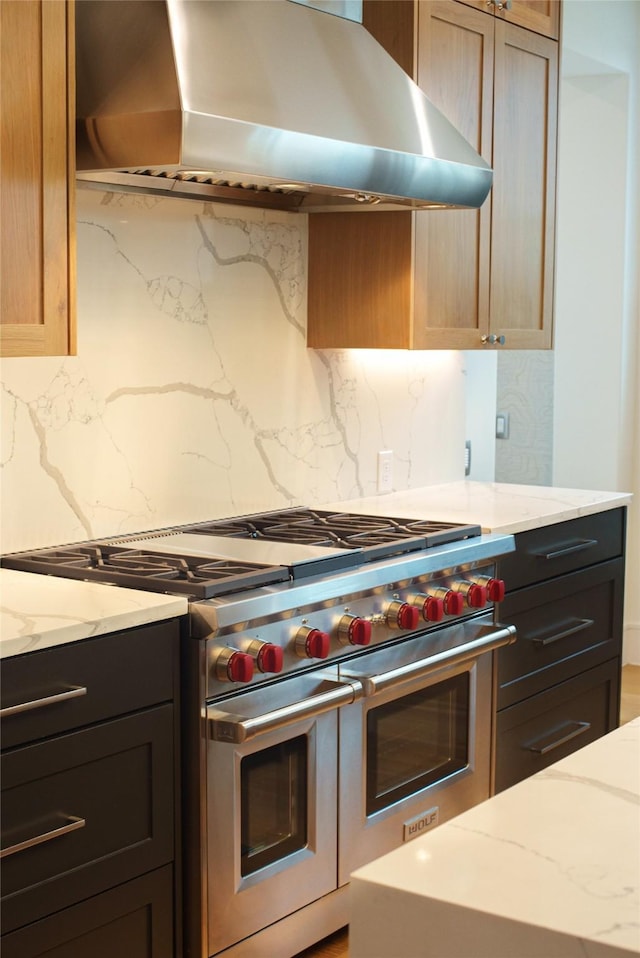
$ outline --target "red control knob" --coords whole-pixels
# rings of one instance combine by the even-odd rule
[[[371,639],[372,629],[371,621],[353,615],[345,614],[341,619],[338,625],[338,636],[341,643],[359,646],[363,646],[368,645]]]
[[[469,581],[485,588],[488,600],[495,602],[501,602],[505,596],[505,584],[503,580],[491,577],[487,575],[469,576]]]
[[[494,602],[501,602],[505,597],[505,584],[504,580],[492,578],[490,578],[486,584],[488,599]]]
[[[435,596],[427,596],[422,606],[422,616],[425,621],[438,622],[442,620],[444,615],[444,600]]]
[[[487,601],[487,590],[485,586],[471,583],[468,587],[466,594],[467,605],[472,608],[485,608]]]
[[[253,677],[253,658],[247,654],[234,649],[226,648],[220,652],[215,662],[215,667],[217,678],[222,681],[228,681],[242,683],[247,683],[251,681]]]
[[[387,625],[391,628],[395,628],[405,630],[411,630],[417,628],[420,618],[420,613],[418,609],[410,604],[396,601],[389,604],[386,615]]]
[[[473,582],[466,580],[463,580],[452,583],[454,590],[463,597],[463,601],[471,608],[484,608],[487,602],[487,591],[486,586],[481,584],[477,581]]]
[[[451,616],[462,614],[464,607],[464,598],[463,594],[443,587],[440,587],[435,590],[435,596],[442,601],[445,614]]]
[[[329,634],[314,628],[301,627],[298,631],[295,641],[296,651],[298,655],[302,657],[324,659],[329,655],[330,647],[330,638]]]
[[[261,673],[281,673],[283,666],[283,651],[281,647],[271,643],[263,643],[258,651],[256,658],[256,663]]]
[[[444,605],[446,614],[451,615],[458,615],[462,614],[464,607],[464,597],[460,594],[449,590],[444,600]]]

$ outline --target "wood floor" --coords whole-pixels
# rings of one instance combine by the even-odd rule
[[[620,724],[624,724],[636,717],[640,716],[640,666],[627,665],[622,668],[621,699]]]
[[[627,665],[622,668],[622,684],[621,701],[620,724],[623,724],[640,715],[640,666]],[[324,939],[315,945],[299,954],[296,958],[348,958],[348,929],[345,928]]]

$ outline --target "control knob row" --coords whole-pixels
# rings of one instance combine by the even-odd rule
[[[472,575],[467,579],[454,583],[453,588],[464,595],[467,605],[472,608],[483,608],[488,601],[501,602],[505,596],[505,584],[503,580],[484,575]]]
[[[389,603],[384,614],[384,619],[389,629],[411,631],[418,627],[421,618],[428,622],[440,622],[445,615],[454,616],[462,614],[466,605],[470,608],[483,608],[488,600],[499,602],[505,597],[504,581],[487,576],[473,576],[468,579],[453,582],[450,588],[438,586],[431,589],[429,594],[417,594],[408,601],[394,600]],[[255,666],[262,673],[276,674],[282,671],[284,654],[280,646],[254,639],[243,650],[228,648],[221,649],[215,661],[215,673],[219,680],[246,684],[252,680]],[[331,635],[315,627],[301,626],[297,631],[294,642],[296,654],[302,658],[326,659],[330,653]],[[371,620],[345,613],[339,621],[337,631],[338,638],[342,645],[365,646],[371,641],[372,625]]]
[[[300,657],[325,659],[330,653],[331,635],[316,628],[301,626],[296,634],[295,641],[295,650]],[[351,614],[344,614],[338,624],[337,633],[340,643],[344,645],[365,646],[370,643],[372,628],[371,621]]]
[[[226,682],[247,683],[252,680],[255,668],[264,673],[279,673],[283,666],[283,649],[275,644],[254,640],[246,646],[244,651],[228,647],[222,648],[215,659],[214,667],[217,680]],[[301,626],[297,631],[294,642],[296,654],[302,658],[325,659],[330,655],[331,635],[315,627]],[[337,631],[338,638],[342,645],[365,646],[371,641],[372,625],[370,620],[349,614],[344,614],[339,621]],[[413,629],[417,627],[419,619],[418,611],[407,603],[391,602],[386,617],[390,628]]]
[[[466,604],[469,608],[484,608],[488,601],[499,602],[503,600],[505,595],[505,585],[503,580],[485,576],[472,576],[468,579],[453,582],[450,588],[439,586],[431,588],[429,593],[420,593],[410,598],[411,604],[418,609],[419,613],[426,622],[441,622],[445,614],[451,616],[462,615]]]
[[[280,646],[258,640],[253,640],[246,646],[244,651],[228,647],[221,649],[215,661],[215,668],[216,676],[219,680],[243,683],[247,683],[252,680],[255,668],[264,673],[271,673],[276,674],[282,671],[284,658],[284,653]]]

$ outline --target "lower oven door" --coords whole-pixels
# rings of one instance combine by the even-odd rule
[[[349,707],[362,693],[358,682],[339,681],[337,669],[299,675],[216,703],[207,707],[207,843],[208,955],[215,954],[337,888],[337,824],[336,820],[338,712]]]
[[[490,619],[479,617],[409,640],[394,647],[373,652],[342,667],[340,674],[362,682],[365,697],[340,718],[339,883],[347,883],[353,870],[489,797],[491,789],[493,650],[515,640],[515,628],[494,626]]]

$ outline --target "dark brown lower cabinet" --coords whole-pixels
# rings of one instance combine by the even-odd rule
[[[173,910],[173,868],[168,866],[119,886],[114,889],[2,937],[2,958],[106,958],[174,958]]]
[[[3,843],[1,919],[4,933],[107,889],[131,877],[173,860],[173,706],[162,706],[14,750],[2,755],[2,803],[1,812]],[[20,850],[21,844],[35,843]],[[6,849],[19,849],[8,855]]]
[[[497,697],[495,787],[496,793],[548,766],[617,727],[619,720],[624,588],[626,509],[619,508],[516,534],[516,551],[502,559],[499,570],[508,591],[499,611],[500,621],[517,626],[517,641],[512,645],[499,651],[497,658]]]
[[[619,661],[612,660],[498,713],[497,720],[497,734],[500,745],[496,763],[496,791],[501,791],[558,761],[576,750],[592,742],[617,726],[617,716],[619,692]]]
[[[2,704],[0,909],[2,958],[177,958],[181,953],[181,920],[175,903],[181,899],[180,840],[179,620],[171,620],[5,659],[0,677]]]

